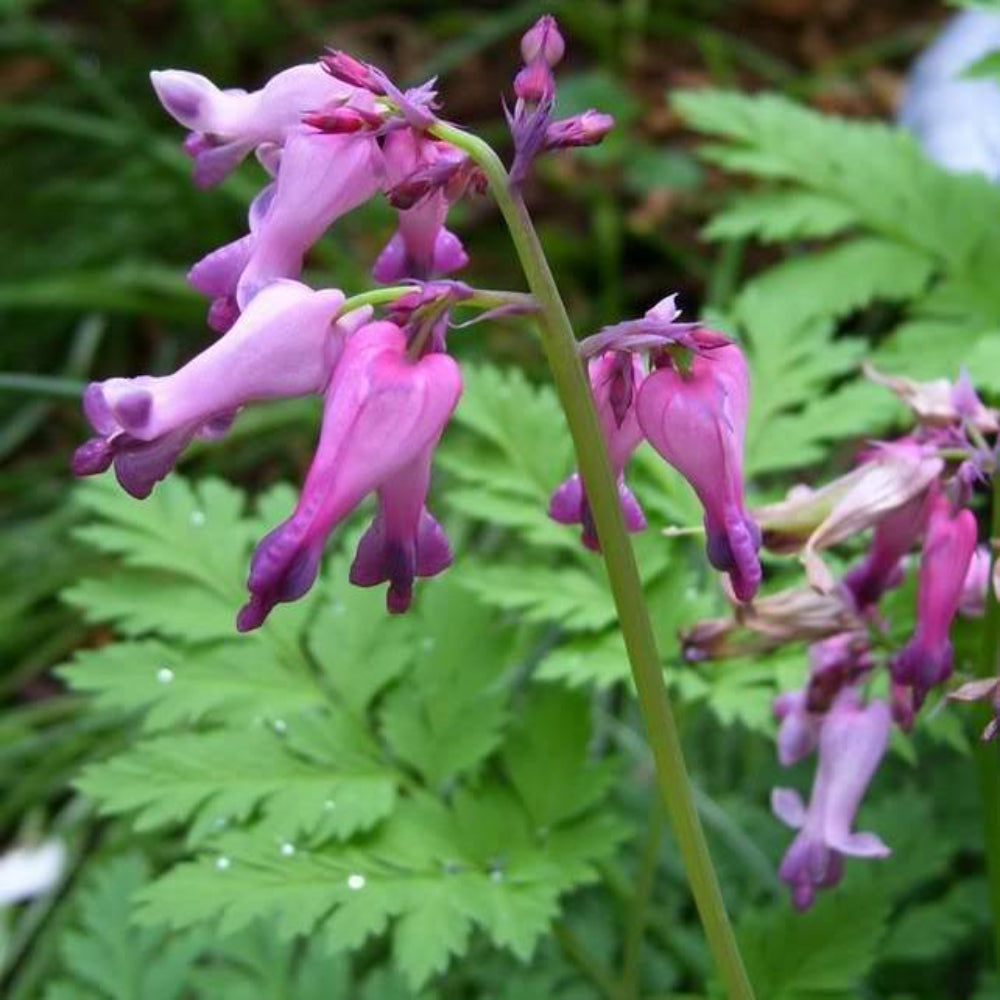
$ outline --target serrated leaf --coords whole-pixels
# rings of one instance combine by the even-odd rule
[[[727,207],[716,213],[702,232],[707,239],[730,240],[754,237],[764,242],[778,242],[796,239],[831,237],[857,224],[858,218],[849,206],[834,198],[817,192],[791,189],[755,192],[738,196]]]

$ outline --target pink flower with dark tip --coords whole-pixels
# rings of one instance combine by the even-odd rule
[[[333,323],[345,299],[339,290],[314,291],[296,281],[275,282],[251,303],[230,331],[172,375],[159,377],[114,378],[88,386],[83,401],[85,412],[97,435],[77,450],[72,467],[78,476],[104,472],[113,462],[118,480],[126,491],[139,498],[147,497],[156,483],[170,471],[182,451],[194,436],[215,437],[225,430],[241,406],[253,401],[321,393],[331,377],[349,329],[367,314]]]
[[[641,507],[624,480],[624,468],[643,439],[635,408],[636,395],[644,376],[642,362],[635,356],[624,352],[608,351],[590,360],[588,370],[591,388],[610,461],[618,486],[619,497],[626,526],[630,532],[639,532],[645,529],[647,522]],[[579,474],[575,472],[555,490],[551,497],[548,512],[550,517],[558,523],[583,525],[581,539],[586,547],[599,552],[600,546],[589,502]]]
[[[459,399],[462,386],[458,365],[446,354],[431,353],[416,361],[407,356],[406,336],[397,325],[384,321],[371,323],[348,339],[327,391],[321,437],[298,504],[290,518],[269,533],[254,551],[248,582],[250,599],[240,612],[236,623],[242,632],[259,627],[277,603],[296,600],[308,591],[315,580],[327,536],[370,494],[378,492],[381,507],[359,548],[351,576],[364,586],[389,581],[388,606],[398,612],[408,606],[414,576],[437,573],[448,564],[447,541],[423,509],[429,476],[429,457]]]
[[[637,416],[644,435],[659,454],[685,477],[697,494],[703,507],[708,559],[716,569],[728,573],[736,597],[743,602],[753,598],[763,577],[759,560],[760,531],[745,509],[742,475],[743,450],[749,398],[749,379],[746,362],[740,349],[735,344],[724,344],[693,354],[686,373],[670,362],[648,376],[638,392]],[[716,345],[719,336],[706,330],[706,339]]]
[[[864,858],[885,858],[891,852],[875,833],[852,833],[855,817],[865,792],[885,752],[891,723],[889,708],[877,699],[862,707],[855,692],[849,688],[841,695],[823,721],[819,737],[819,762],[808,808],[795,790],[777,787],[772,794],[772,808],[778,818],[799,832],[783,858],[779,871],[780,878],[791,888],[794,905],[802,911],[812,905],[817,890],[835,885],[842,878],[844,856]]]
[[[955,512],[946,496],[940,494],[934,501],[928,517],[918,579],[917,624],[913,637],[897,655],[891,665],[894,681],[912,688],[916,708],[920,705],[930,689],[947,679],[953,669],[953,648],[949,637],[950,627],[961,603],[964,585],[976,548],[977,524],[972,512],[965,509]]]
[[[445,227],[449,206],[444,184],[429,190],[410,207],[401,209],[398,214],[398,228],[374,264],[373,275],[380,283],[390,284],[405,279],[425,280],[457,271],[469,262],[460,239]],[[466,157],[446,144],[437,142],[408,127],[391,133],[385,138],[385,184],[390,191],[406,183],[409,178],[440,166],[445,183]]]
[[[194,160],[195,182],[203,188],[220,182],[252,151],[265,144],[283,144],[289,131],[297,127],[303,114],[333,103],[353,101],[366,108],[372,104],[371,96],[331,77],[318,62],[294,67],[275,75],[258,91],[222,90],[204,76],[181,70],[152,71],[151,82],[165,110],[192,133],[185,142],[185,148]]]
[[[846,574],[843,581],[860,611],[877,605],[883,594],[898,585],[902,579],[903,560],[922,534],[933,500],[938,494],[936,479],[927,490],[913,497],[883,517],[875,526],[871,546],[864,560]]]

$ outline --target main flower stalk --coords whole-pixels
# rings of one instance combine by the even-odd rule
[[[574,444],[580,474],[591,506],[645,725],[654,757],[658,789],[671,821],[695,902],[729,1000],[753,1000],[754,995],[732,929],[697,811],[674,715],[665,683],[638,569],[622,515],[617,484],[612,473],[590,387],[579,356],[572,326],[526,206],[492,147],[477,137],[446,123],[435,123],[432,132],[466,152],[481,168],[508,227],[530,289],[538,305],[542,344]]]

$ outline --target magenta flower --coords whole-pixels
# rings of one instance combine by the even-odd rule
[[[461,269],[469,262],[460,239],[444,227],[448,211],[448,199],[443,185],[430,190],[412,206],[400,210],[397,230],[376,261],[372,274],[378,282],[389,284],[408,278],[425,280]],[[414,175],[424,175],[440,166],[444,181],[448,181],[466,158],[447,144],[437,142],[407,127],[390,133],[385,140],[385,183],[390,190],[397,188]]]
[[[372,102],[371,97],[331,77],[318,62],[294,67],[277,74],[259,91],[221,90],[203,75],[179,70],[152,71],[151,82],[165,110],[192,133],[185,143],[185,148],[194,159],[194,180],[200,187],[208,187],[220,182],[253,150],[265,144],[283,144],[289,131],[297,127],[303,114],[336,102],[353,101],[367,108]]]
[[[329,380],[349,330],[362,316],[331,326],[345,299],[339,290],[314,291],[295,281],[276,282],[254,300],[229,332],[171,376],[158,377],[114,378],[88,386],[83,396],[84,410],[97,435],[77,450],[72,465],[77,476],[103,472],[113,463],[122,488],[139,499],[148,496],[154,485],[170,471],[183,449],[195,435],[213,437],[225,431],[240,407],[252,401],[322,392]]]
[[[644,376],[642,364],[638,358],[624,352],[608,351],[590,361],[588,370],[591,388],[613,471],[617,480],[620,501],[626,526],[631,533],[645,530],[646,520],[640,505],[624,481],[624,468],[643,438],[635,408],[636,394]],[[590,506],[579,473],[574,473],[557,488],[551,497],[548,511],[550,518],[563,525],[579,524],[583,525],[582,542],[590,549],[598,551],[600,547]]]
[[[902,562],[922,533],[933,498],[937,495],[936,480],[927,490],[914,496],[878,521],[874,530],[871,546],[863,561],[846,574],[843,581],[860,611],[877,605],[883,594],[898,585],[902,579]]]
[[[372,197],[380,187],[383,174],[383,158],[376,140],[366,135],[330,135],[301,126],[290,131],[282,154],[273,197],[262,213],[236,292],[238,306],[243,309],[258,291],[275,278],[298,277],[307,251],[335,220]]]
[[[699,497],[705,513],[706,547],[709,560],[716,569],[728,573],[736,596],[742,602],[753,598],[763,577],[759,560],[760,531],[745,509],[742,476],[742,456],[748,407],[749,381],[745,358],[738,347],[732,344],[714,347],[693,355],[687,373],[670,363],[649,375],[638,392],[637,413],[642,432],[658,453],[687,479]],[[706,331],[706,336],[715,344],[718,335]]]
[[[778,875],[791,887],[794,905],[802,911],[812,904],[817,890],[835,885],[843,874],[843,856],[883,858],[889,855],[889,848],[874,833],[853,833],[852,828],[859,805],[886,749],[891,722],[889,708],[877,699],[862,707],[854,690],[846,690],[824,719],[819,738],[819,763],[807,809],[797,791],[779,787],[772,792],[772,807],[776,816],[798,833],[781,862]]]
[[[953,649],[949,636],[950,626],[959,608],[967,575],[976,547],[977,524],[972,512],[965,509],[954,512],[948,499],[941,494],[935,500],[929,513],[918,578],[917,623],[913,637],[894,659],[891,666],[893,677],[898,683],[912,688],[916,708],[920,705],[931,687],[941,683],[952,673]]]
[[[368,324],[348,339],[327,391],[322,434],[295,513],[260,541],[253,555],[248,582],[251,598],[238,615],[237,626],[242,632],[259,627],[277,603],[297,600],[313,585],[328,534],[369,494],[379,491],[380,509],[375,522],[359,547],[352,576],[363,585],[389,580],[389,610],[403,610],[408,603],[414,575],[429,575],[447,566],[443,534],[424,517],[423,505],[427,486],[429,456],[461,395],[461,379],[457,364],[446,354],[428,354],[416,362],[407,356],[406,337],[397,325],[383,321]]]

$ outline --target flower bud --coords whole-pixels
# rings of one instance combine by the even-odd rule
[[[555,18],[551,15],[543,15],[523,36],[521,42],[521,54],[526,64],[541,60],[550,67],[554,67],[562,60],[565,50],[565,43]]]
[[[545,141],[547,149],[593,146],[601,142],[615,124],[613,116],[591,109],[578,115],[553,122],[547,128]]]

